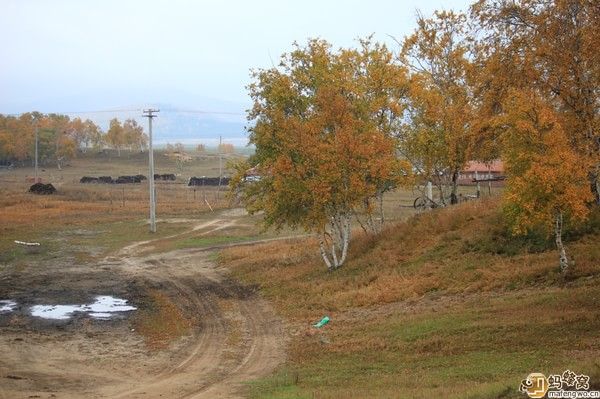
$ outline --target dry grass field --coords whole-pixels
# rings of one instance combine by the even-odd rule
[[[243,247],[226,249],[219,260],[242,282],[260,285],[262,292],[289,321],[292,334],[289,362],[276,375],[249,385],[255,398],[521,398],[517,385],[531,372],[560,373],[567,368],[590,375],[597,389],[600,385],[600,215],[594,214],[591,221],[569,237],[568,247],[577,264],[566,282],[560,277],[556,250],[543,235],[514,238],[507,234],[495,199],[465,204],[412,217],[406,221],[389,227],[376,239],[359,234],[352,243],[349,262],[333,274],[326,272],[312,240],[269,243],[252,248]],[[309,326],[327,314],[332,321],[320,331]]]
[[[80,184],[79,179],[83,176],[113,176],[142,174],[147,176],[147,153],[123,154],[119,158],[111,151],[101,154],[85,154],[71,161],[70,165],[58,171],[55,166],[41,167],[39,173],[43,182],[53,184],[57,189],[56,195],[42,196],[27,193],[30,184],[26,179],[34,175],[34,168],[24,167],[0,171],[0,251],[6,251],[14,239],[33,241],[49,231],[68,227],[87,226],[112,222],[140,220],[148,217],[148,181],[138,184]],[[209,211],[209,204],[214,210],[229,206],[230,202],[226,197],[226,186],[220,192],[214,188],[186,187],[190,176],[219,176],[218,158],[214,155],[203,155],[184,165],[182,169],[178,171],[176,163],[160,152],[156,153],[156,173],[173,173],[178,175],[175,182],[156,182],[157,202],[157,214],[160,219],[175,216],[185,216],[189,217]],[[230,172],[224,167],[224,175]],[[223,159],[225,166],[228,159]]]

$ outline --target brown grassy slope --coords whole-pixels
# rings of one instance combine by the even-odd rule
[[[327,273],[319,258],[314,241],[272,243],[259,246],[228,249],[221,254],[221,262],[231,268],[235,276],[249,283],[260,285],[263,292],[289,321],[293,335],[288,366],[279,374],[256,384],[255,397],[461,397],[519,397],[515,391],[521,378],[534,371],[560,373],[568,366],[594,375],[600,366],[593,363],[600,353],[600,254],[598,218],[570,237],[567,245],[576,262],[573,274],[564,282],[558,272],[557,255],[552,246],[541,234],[516,239],[507,234],[496,201],[481,201],[417,216],[388,229],[377,239],[359,236],[352,242],[350,260],[337,272]],[[326,313],[333,321],[322,331],[317,332],[308,326]]]

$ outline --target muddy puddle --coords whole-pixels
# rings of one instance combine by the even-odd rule
[[[11,312],[16,308],[17,304],[17,303],[11,300],[0,300],[0,313],[7,312]]]
[[[49,320],[67,320],[73,317],[77,314],[84,314],[95,319],[109,319],[113,317],[126,314],[137,309],[136,307],[127,304],[127,300],[110,296],[96,296],[94,301],[90,304],[46,305],[36,305],[29,307],[29,312],[33,317],[37,317]],[[0,312],[5,313],[10,313],[16,309],[17,303],[11,300],[0,300]]]

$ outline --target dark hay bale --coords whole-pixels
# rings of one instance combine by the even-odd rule
[[[94,177],[84,176],[80,179],[80,183],[87,184],[94,183],[98,183],[98,178]]]
[[[202,177],[191,177],[188,183],[188,186],[219,186],[219,180],[221,185],[221,186],[225,186],[229,184],[231,178],[227,177],[220,178],[218,177],[208,177],[204,176]]]
[[[174,181],[176,180],[176,176],[173,174],[154,174],[154,180],[169,181]]]
[[[188,182],[188,186],[201,186],[203,185],[203,181],[202,178],[195,177],[191,177]]]
[[[119,176],[115,181],[115,183],[120,184],[139,183],[141,183],[141,179],[137,176]]]
[[[51,184],[35,183],[29,188],[29,192],[40,195],[50,195],[55,193],[56,191],[55,187]]]

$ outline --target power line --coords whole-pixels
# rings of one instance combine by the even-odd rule
[[[0,112],[0,115],[17,117],[26,114],[30,114],[34,112],[39,112],[46,115],[55,114],[69,115],[70,114],[86,114],[109,113],[132,112],[140,112],[142,108],[137,108],[133,109],[111,109],[99,110],[77,111],[54,111],[48,112],[34,111],[30,111],[18,113],[4,113]],[[195,109],[189,109],[170,108],[161,110],[164,113],[190,113],[195,114],[218,115],[230,115],[239,116],[246,114],[242,112],[220,111],[203,110]]]
[[[128,112],[139,112],[141,111],[140,107],[135,109],[120,109],[104,110],[82,111],[70,111],[60,112],[58,113],[67,114],[84,114],[103,113],[107,113]]]
[[[101,110],[79,111],[58,111],[44,112],[36,110],[18,113],[4,113],[0,112],[0,115],[18,117],[27,114],[31,114],[35,112],[39,112],[40,114],[47,115],[58,115],[79,114],[83,114],[106,113],[131,112],[141,112],[141,107],[136,109],[123,109]]]
[[[246,114],[241,112],[219,111],[210,111],[206,110],[190,109],[186,109],[170,108],[168,109],[167,109],[162,110],[166,112],[181,113],[189,113],[204,114],[227,115],[234,115],[238,116],[240,115],[244,115]]]

